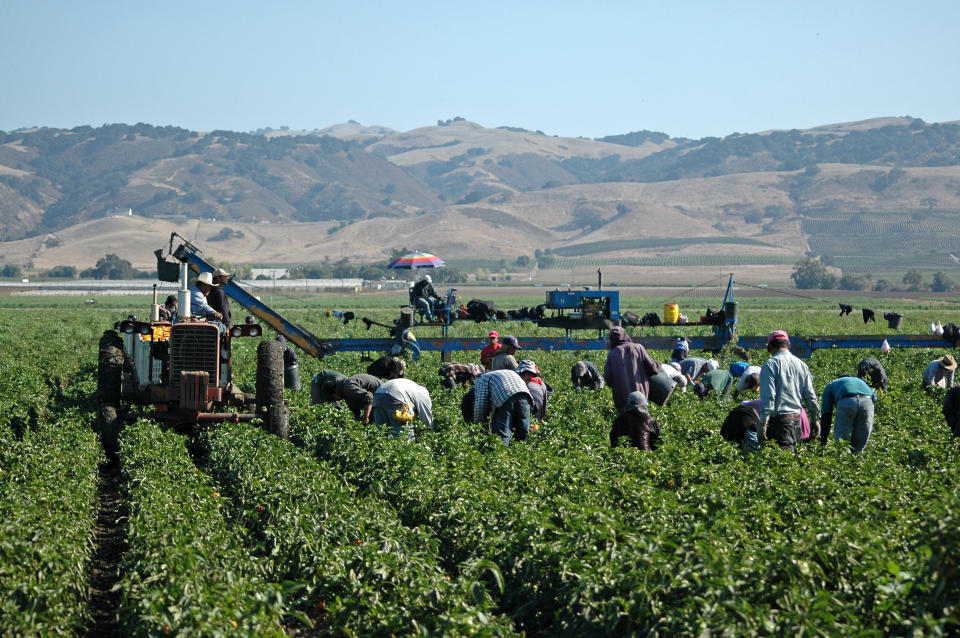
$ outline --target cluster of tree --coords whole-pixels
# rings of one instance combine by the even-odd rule
[[[156,278],[156,272],[141,271],[133,267],[130,261],[121,258],[115,254],[108,254],[99,259],[94,267],[82,270],[80,273],[81,278],[107,279],[114,280]]]
[[[955,283],[948,273],[941,271],[935,272],[929,285],[925,284],[923,272],[916,268],[911,268],[903,275],[901,288],[884,279],[879,279],[874,282],[870,278],[849,273],[838,275],[830,271],[820,259],[805,258],[796,264],[791,276],[798,288],[805,289],[822,289],[867,290],[881,291],[901,289],[909,291],[931,290],[937,292],[945,292],[955,289]]]

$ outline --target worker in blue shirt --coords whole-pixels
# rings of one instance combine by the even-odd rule
[[[832,414],[836,408],[835,439],[849,441],[853,452],[859,453],[864,449],[872,432],[874,420],[874,406],[876,399],[875,393],[862,379],[850,376],[844,376],[834,380],[826,386],[822,398],[821,423],[821,444],[826,445],[831,426]]]

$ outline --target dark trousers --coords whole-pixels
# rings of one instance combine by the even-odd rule
[[[800,442],[801,438],[800,418],[798,414],[777,414],[770,417],[767,424],[767,439],[776,441],[781,448],[794,452],[796,444]]]

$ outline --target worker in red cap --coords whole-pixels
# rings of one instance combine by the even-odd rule
[[[502,346],[498,341],[499,336],[497,331],[490,331],[488,335],[488,343],[483,348],[480,355],[481,363],[486,369],[490,369],[493,357]]]
[[[758,433],[760,440],[769,439],[775,440],[781,448],[793,451],[801,439],[801,412],[805,404],[810,417],[810,439],[816,439],[820,433],[819,422],[820,408],[814,388],[812,376],[807,365],[790,352],[789,335],[781,329],[769,333],[767,349],[771,356],[763,366],[760,373],[760,407],[761,418],[764,422]]]

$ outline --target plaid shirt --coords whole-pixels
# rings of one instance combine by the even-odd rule
[[[474,384],[475,397],[473,419],[474,423],[482,423],[490,413],[492,407],[499,408],[509,399],[516,394],[521,393],[529,398],[530,394],[526,384],[520,376],[512,370],[498,370],[485,373],[476,380]]]
[[[456,383],[465,383],[473,381],[483,373],[481,367],[474,364],[470,364],[455,362],[444,363],[438,371],[438,375],[442,378],[448,377],[453,378]]]

